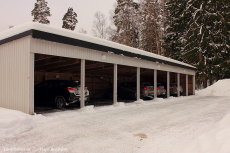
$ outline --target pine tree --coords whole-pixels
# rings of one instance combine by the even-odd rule
[[[114,21],[115,26],[117,27],[117,31],[115,36],[114,36],[112,40],[117,42],[123,44],[133,47],[138,48],[139,46],[139,38],[138,15],[138,11],[139,5],[131,0],[117,0],[117,6],[115,10]]]
[[[166,29],[165,44],[165,56],[170,57],[177,60],[183,61],[183,59],[181,55],[181,52],[183,48],[185,38],[184,37],[184,33],[187,29],[188,27],[188,23],[191,19],[191,15],[190,14],[186,14],[185,12],[187,5],[187,1],[181,0],[168,0],[170,1],[166,2],[167,16],[168,28]]]
[[[141,4],[140,15],[141,19],[142,17],[141,28],[141,38],[140,43],[141,47],[140,48],[146,51],[151,52],[158,54],[161,54],[161,43],[160,41],[162,32],[161,30],[162,28],[161,27],[163,26],[161,21],[162,17],[161,13],[160,4],[157,0],[143,0]]]
[[[211,82],[227,77],[225,76],[230,73],[229,69],[230,45],[230,8],[229,1],[223,0],[190,0],[187,7],[186,11],[192,15],[192,18],[189,23],[188,22],[189,27],[185,34],[186,40],[184,49],[182,53],[185,59],[190,63],[194,65],[198,68],[197,79],[198,83],[208,80]]]
[[[73,11],[73,8],[69,7],[67,12],[64,16],[62,20],[63,20],[63,23],[62,28],[68,29],[73,31],[75,29],[76,25],[78,22],[77,18],[77,14]]]
[[[168,55],[174,58],[185,62],[193,65],[197,67],[196,79],[198,84],[203,84],[205,88],[208,80],[212,83],[215,80],[221,79],[227,77],[230,73],[230,65],[229,67],[230,56],[230,2],[226,0],[191,0],[187,1],[177,0],[171,0],[167,3],[167,7],[169,10],[171,18],[170,23],[170,28],[168,28],[168,33],[166,38]]]
[[[35,7],[34,8],[31,12],[32,16],[34,16],[33,22],[38,22],[44,24],[48,24],[51,22],[46,18],[52,15],[50,13],[50,9],[47,5],[48,3],[44,0],[37,0],[37,3],[35,3]]]

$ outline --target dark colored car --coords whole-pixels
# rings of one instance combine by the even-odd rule
[[[61,108],[66,106],[72,103],[80,103],[80,83],[79,81],[67,80],[47,80],[36,85],[34,89],[35,100],[35,104],[48,103],[54,103],[57,108]],[[89,96],[89,92],[87,88],[85,88],[85,100],[87,103],[90,99]]]
[[[175,83],[170,83],[169,89],[170,93],[170,96],[176,96],[178,91],[177,86],[176,87]],[[161,83],[164,85],[165,89],[167,89],[167,83]],[[168,91],[166,91],[166,92],[167,92]]]
[[[118,98],[126,99],[130,99],[135,100],[136,98],[136,86],[137,86],[136,82],[126,82],[119,85],[118,84],[117,90],[117,94]],[[140,98],[143,99],[153,99],[154,95],[154,91],[153,86],[152,84],[148,82],[145,82],[140,84]],[[165,95],[165,91],[164,86],[160,85],[162,84],[157,84],[157,95],[159,96],[163,96]],[[112,98],[113,96],[113,89],[110,89],[107,94],[109,98]]]
[[[119,84],[117,87],[117,94],[118,98],[125,99],[130,99],[135,100],[136,98],[136,82],[124,82],[126,83]],[[111,99],[113,98],[113,88],[110,88],[107,93],[107,97]]]
[[[165,97],[166,96],[166,92],[165,88],[161,83],[157,83],[156,87],[157,91],[157,97]],[[149,83],[153,86],[155,85],[153,83]]]

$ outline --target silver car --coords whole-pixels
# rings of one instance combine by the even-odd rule
[[[118,98],[127,99],[136,99],[136,86],[137,88],[136,82],[125,82],[119,85],[118,84],[117,90],[117,94]],[[148,82],[145,82],[140,84],[140,98],[143,99],[153,99],[154,95],[154,91],[153,84]],[[166,90],[165,90],[163,85],[159,83],[157,83],[157,96],[161,96],[164,97],[166,93]],[[113,99],[113,88],[110,88],[106,94],[107,97],[111,99],[112,97]]]
[[[177,86],[176,87],[175,83],[170,83],[169,88],[170,96],[176,96],[178,91]],[[167,90],[167,83],[163,83],[164,86]]]
[[[160,83],[157,83],[157,96],[161,97],[165,97],[166,95],[166,90],[164,86]]]
[[[154,97],[154,85],[153,83],[145,82],[146,83],[142,83],[141,86],[141,96],[146,97]],[[156,86],[157,92],[157,96],[161,97],[165,97],[166,93],[166,91],[164,87],[161,83],[157,83],[157,88]]]
[[[145,83],[141,83],[140,91],[141,95],[140,94],[141,98],[141,99],[148,98],[153,98],[154,96],[154,90],[152,85],[148,82],[143,82]]]

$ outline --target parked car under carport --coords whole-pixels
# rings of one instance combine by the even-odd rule
[[[118,84],[117,90],[117,94],[118,98],[125,99],[129,99],[136,100],[136,91],[137,87],[136,82],[125,82],[119,85]],[[152,83],[148,82],[145,82],[140,84],[140,98],[143,99],[153,99],[154,97],[154,87]],[[165,97],[166,93],[166,91],[164,87],[161,83],[157,83],[157,87],[156,88],[157,92],[157,96],[160,97]],[[112,99],[113,97],[113,90],[111,87],[106,94],[108,98]]]
[[[175,83],[170,83],[169,88],[170,96],[176,96],[178,91],[177,86],[176,87]],[[164,86],[166,90],[167,88],[167,83],[162,83]]]
[[[35,85],[34,91],[35,99],[35,104],[49,104],[49,103],[53,104],[58,108],[62,108],[70,104],[75,103],[80,103],[80,83],[79,81],[67,80],[47,80]],[[89,92],[87,88],[85,88],[85,96],[84,98],[86,103],[90,100],[89,96]]]

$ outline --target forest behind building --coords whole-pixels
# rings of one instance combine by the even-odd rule
[[[96,37],[109,40],[146,51],[178,60],[192,65],[197,68],[196,75],[196,84],[206,87],[208,81],[211,85],[215,81],[226,78],[230,78],[230,0],[140,0],[136,1],[132,0],[115,0],[114,10],[111,10],[109,19],[107,19],[105,15],[99,11],[95,13],[92,29],[92,34]],[[51,16],[49,7],[47,7],[47,2],[44,0],[37,0],[35,7],[31,12],[35,22],[46,24],[50,23],[47,17]],[[77,15],[71,6],[63,17],[63,28],[71,30],[74,30],[78,22]],[[87,30],[81,29],[79,32],[86,34]],[[40,12],[39,10],[44,10]]]

